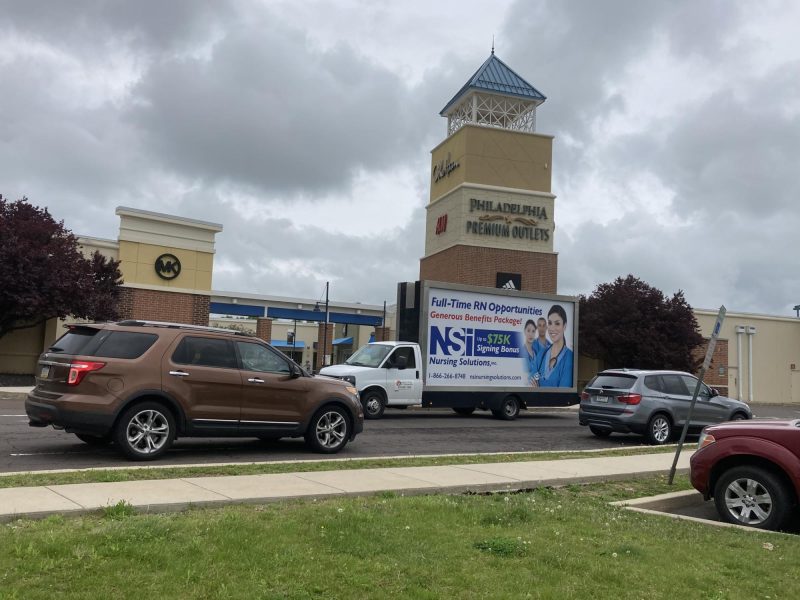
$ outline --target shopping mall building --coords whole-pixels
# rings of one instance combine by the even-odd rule
[[[536,132],[536,110],[546,98],[492,53],[440,112],[447,120],[446,138],[432,150],[424,255],[420,261],[419,279],[515,289],[549,295],[558,294],[558,254],[554,250],[557,197],[551,192],[553,136]],[[225,235],[224,225],[119,206],[119,233],[116,239],[78,238],[84,253],[98,251],[119,261],[123,279],[119,309],[120,317],[218,326],[247,330],[270,342],[300,363],[320,367],[324,362],[340,362],[369,340],[395,339],[393,307],[334,301],[325,302],[325,298],[297,298],[215,290],[212,283],[216,235]],[[724,395],[759,403],[800,403],[800,318],[727,312],[706,380]],[[37,355],[57,338],[62,323],[52,320],[37,328],[15,332],[0,339],[0,373],[33,373]],[[578,390],[601,366],[596,360],[579,357]],[[694,310],[703,335],[710,336],[717,310]],[[386,290],[387,297],[394,298],[395,290]]]

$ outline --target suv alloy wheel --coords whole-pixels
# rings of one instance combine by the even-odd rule
[[[124,454],[128,457],[135,460],[154,460],[166,452],[172,444],[176,435],[174,418],[171,412],[160,403],[151,401],[133,405],[124,411],[115,428],[115,442]]]
[[[351,428],[350,422],[344,410],[336,405],[321,408],[311,419],[305,437],[306,442],[315,452],[324,453],[335,453],[342,449],[349,440]]]

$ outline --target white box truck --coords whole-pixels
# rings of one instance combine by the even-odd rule
[[[477,409],[490,410],[496,418],[514,420],[521,409],[534,406],[567,406],[579,402],[577,387],[577,298],[427,281],[398,284],[397,329],[399,341],[374,342],[361,347],[343,364],[322,368],[320,374],[347,380],[359,390],[367,418],[381,418],[385,408],[415,406],[452,408],[457,414],[468,415]]]

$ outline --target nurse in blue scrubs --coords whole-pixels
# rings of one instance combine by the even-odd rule
[[[572,350],[567,347],[564,335],[567,323],[567,316],[565,310],[559,305],[553,305],[547,316],[547,329],[551,344],[545,351],[536,357],[538,380],[534,385],[538,384],[538,387],[573,387],[573,369],[574,359]]]
[[[530,383],[537,370],[535,343],[537,328],[533,320],[527,320],[524,327],[523,344],[520,353],[522,359],[524,372]]]

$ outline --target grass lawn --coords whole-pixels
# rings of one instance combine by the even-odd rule
[[[372,459],[280,462],[232,465],[212,465],[196,467],[154,467],[122,469],[102,469],[78,470],[61,473],[29,473],[0,475],[0,488],[98,482],[109,482],[211,476],[225,476],[355,469],[511,462],[616,456],[665,452],[674,454],[675,446],[659,447],[642,446],[644,447],[584,452],[550,452],[499,454],[485,454],[389,459],[376,458]],[[684,446],[684,452],[694,450],[696,445]]]
[[[680,475],[675,486],[667,486],[665,477],[510,494],[411,496],[384,495],[204,509],[161,515],[138,515],[122,504],[93,516],[14,521],[0,526],[0,598],[360,598],[402,597],[420,599],[459,598],[797,598],[800,594],[800,538],[782,534],[733,530],[632,512],[609,506],[610,501],[688,488],[688,480]]]

